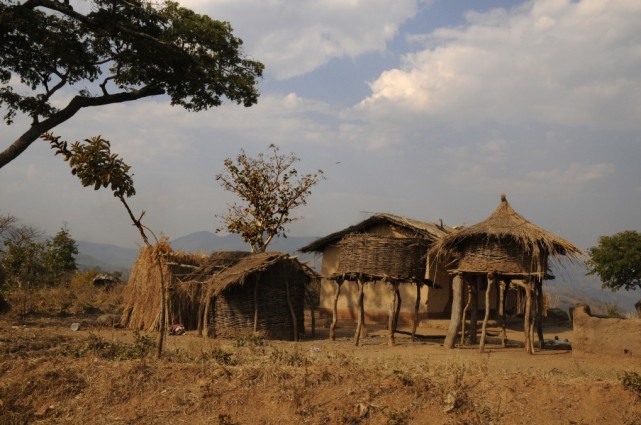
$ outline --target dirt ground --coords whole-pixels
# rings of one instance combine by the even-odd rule
[[[384,327],[368,324],[368,334],[358,348],[352,344],[353,323],[340,323],[337,341],[327,341],[327,329],[318,327],[316,337],[301,342],[265,341],[259,338],[207,339],[190,332],[185,335],[167,337],[164,358],[157,360],[149,341],[157,334],[141,335],[128,330],[96,327],[94,316],[58,318],[30,317],[23,323],[15,317],[0,317],[0,424],[223,424],[532,424],[641,424],[641,398],[620,383],[623,372],[641,373],[639,359],[621,357],[581,356],[562,350],[539,350],[530,357],[524,353],[521,325],[517,320],[508,325],[509,348],[501,348],[496,337],[490,337],[484,354],[478,353],[478,346],[444,350],[441,342],[448,322],[431,320],[423,323],[417,332],[428,337],[412,342],[407,335],[397,335],[397,345],[389,348]],[[573,339],[570,325],[545,324],[546,338]],[[70,330],[71,323],[80,323],[79,331]],[[496,336],[499,330],[494,326],[489,331]]]

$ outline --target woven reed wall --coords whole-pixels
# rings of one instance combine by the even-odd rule
[[[526,274],[539,271],[536,260],[531,253],[525,252],[522,247],[514,243],[500,243],[497,241],[489,241],[478,240],[467,243],[461,253],[461,257],[458,263],[458,269],[465,271],[473,271],[487,273],[492,272],[513,273],[517,274],[519,273]]]
[[[375,277],[386,277],[403,280],[422,280],[425,276],[425,259],[429,242],[421,239],[385,237],[368,234],[354,234],[346,237],[339,243],[338,266],[338,273],[342,274],[353,273],[360,273]]]
[[[259,278],[258,299],[258,322],[257,331],[266,338],[271,339],[293,340],[292,319],[286,297],[285,278],[289,283],[290,297],[297,320],[298,332],[301,336],[304,332],[304,288],[308,278],[300,269],[293,269],[287,263],[282,263],[261,273]],[[208,319],[210,328],[217,337],[239,337],[253,334],[254,326],[254,302],[255,280],[252,278],[243,285],[232,285],[220,294],[213,303],[213,311]]]

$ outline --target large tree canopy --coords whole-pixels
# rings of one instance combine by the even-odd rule
[[[189,110],[197,111],[220,105],[224,97],[244,106],[254,105],[259,95],[256,86],[263,70],[262,63],[244,57],[241,49],[242,41],[233,35],[230,24],[197,14],[170,1],[153,2],[148,0],[88,0],[77,5],[77,12],[68,1],[44,0],[0,0],[0,102],[6,123],[11,125],[17,113],[27,115],[31,120],[30,128],[0,153],[0,168],[17,157],[42,134],[70,118],[82,108],[129,101],[167,93],[173,105],[181,105]],[[70,98],[65,106],[57,107],[61,101]]]
[[[589,258],[588,263],[588,274],[596,274],[601,278],[603,287],[612,289],[614,291],[623,288],[627,290],[641,288],[641,233],[634,231],[625,231],[609,236],[600,236],[597,246],[593,247],[588,250]]]

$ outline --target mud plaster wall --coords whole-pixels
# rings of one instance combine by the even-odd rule
[[[573,335],[572,348],[573,354],[603,354],[617,356],[629,356],[641,358],[641,323],[641,319],[628,319],[600,318],[588,315],[580,306],[574,310],[573,319]]]
[[[385,322],[388,316],[391,299],[391,284],[379,282],[373,282],[365,284],[364,295],[364,307],[367,321],[378,322]],[[428,270],[426,274],[441,288],[429,288],[429,317],[440,317],[449,316],[450,302],[450,278],[445,272],[445,267],[436,267],[435,270]],[[339,319],[356,319],[356,315],[358,290],[356,282],[346,281],[342,285],[337,307]],[[402,301],[399,316],[399,323],[411,323],[414,313],[416,294],[416,284],[407,283],[399,286]],[[334,281],[322,278],[321,282],[320,297],[320,314],[331,317],[333,308],[333,302],[338,286]],[[329,276],[338,271],[338,246],[329,246],[324,250],[321,271],[321,276]],[[413,235],[388,225],[381,225],[370,228],[369,233],[383,236],[404,237]],[[419,318],[428,318],[428,309],[425,304],[428,288],[424,285],[421,289],[421,301],[419,311]]]

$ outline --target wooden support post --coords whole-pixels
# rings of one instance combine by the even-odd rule
[[[506,314],[505,310],[506,300],[506,290],[508,286],[509,281],[501,280],[499,284],[499,315],[501,322],[501,344],[503,348],[507,347],[506,322]]]
[[[531,338],[531,306],[532,290],[531,283],[528,279],[525,283],[525,306],[524,323],[525,345],[526,352],[529,354],[533,354]]]
[[[484,351],[486,336],[487,323],[489,318],[490,312],[490,292],[495,280],[496,280],[496,275],[490,274],[487,278],[487,286],[485,298],[485,312],[484,319],[482,324],[482,328],[480,344],[479,348],[481,353]]]
[[[364,309],[363,305],[364,295],[364,283],[359,279],[357,280],[358,290],[358,320],[354,338],[354,344],[358,347],[360,339],[364,320]]]
[[[396,310],[396,304],[398,303],[397,298],[398,282],[394,282],[391,286],[391,291],[392,295],[390,303],[389,315],[388,320],[388,346],[394,346],[395,342],[394,337],[395,330],[394,322]]]
[[[470,308],[470,327],[469,331],[470,339],[470,344],[475,345],[478,341],[477,337],[478,333],[478,322],[479,310],[478,306],[479,290],[481,287],[481,283],[485,280],[485,276],[481,275],[477,275],[476,278],[470,281],[471,285],[472,295],[472,302]]]
[[[472,298],[472,282],[465,280],[464,284],[467,288],[467,301],[465,306],[463,310],[461,324],[461,335],[460,344],[465,346],[465,336],[466,318],[467,312],[471,304]]]
[[[462,274],[460,272],[454,276],[452,283],[452,290],[453,294],[451,318],[449,328],[444,343],[444,347],[450,349],[454,348],[461,318],[463,284],[462,283]]]
[[[210,330],[210,315],[211,305],[215,300],[212,301],[212,296],[208,293],[206,296],[206,301],[203,316],[203,330],[204,336],[209,337],[215,337],[215,328]],[[215,323],[212,324],[215,326]]]
[[[537,278],[536,282],[537,302],[536,316],[537,330],[539,345],[540,349],[543,349],[545,344],[544,339],[542,320],[544,306],[544,302],[542,284],[542,278]]]
[[[399,289],[399,285],[397,282],[395,285],[395,295],[396,301],[394,315],[393,327],[393,331],[396,332],[398,327],[398,321],[401,307],[402,301]]]
[[[287,302],[290,312],[292,320],[293,338],[294,342],[299,340],[298,335],[298,330],[296,314],[291,300],[289,282],[287,279],[285,279],[286,297]]]
[[[421,295],[421,289],[422,283],[417,281],[416,286],[416,295],[414,315],[412,326],[412,330],[411,341],[414,342],[415,338],[416,331],[419,323],[419,314]]]
[[[203,335],[203,317],[205,305],[205,301],[201,295],[201,299],[199,304],[197,322],[197,335],[200,337],[204,336]]]
[[[331,341],[335,341],[335,330],[337,322],[338,315],[337,314],[337,306],[342,284],[343,284],[343,281],[336,281],[337,285],[337,290],[334,299],[333,303],[332,322],[330,326],[329,333],[329,338]]]
[[[255,334],[258,330],[258,318],[259,300],[258,295],[259,279],[260,278],[256,277],[254,289],[254,316],[253,331]],[[286,281],[286,287],[288,290],[288,285]],[[289,299],[288,302],[289,304]]]

